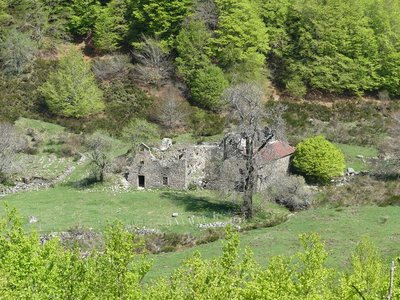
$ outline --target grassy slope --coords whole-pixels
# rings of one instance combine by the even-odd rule
[[[352,207],[341,209],[336,209],[321,208],[298,213],[292,216],[289,221],[275,227],[255,230],[241,234],[241,248],[250,247],[254,254],[257,261],[265,265],[271,256],[292,254],[299,249],[298,235],[303,233],[312,232],[318,232],[326,242],[326,246],[330,253],[328,265],[344,269],[351,252],[363,237],[369,237],[380,250],[383,256],[389,259],[400,255],[400,250],[398,246],[400,241],[400,225],[397,220],[400,213],[400,207],[387,207],[365,206],[363,207]],[[221,241],[174,253],[169,253],[153,256],[154,264],[146,279],[150,280],[162,275],[168,275],[178,266],[181,261],[191,255],[194,250],[200,251],[204,257],[211,258],[221,253]]]
[[[345,156],[346,162],[346,167],[350,167],[357,171],[368,171],[370,167],[368,163],[364,160],[372,157],[376,157],[379,153],[378,149],[371,147],[365,147],[353,145],[345,144],[336,144],[343,152]],[[357,155],[362,155],[365,159],[358,158]]]

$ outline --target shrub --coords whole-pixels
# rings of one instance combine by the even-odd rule
[[[135,117],[142,117],[146,115],[146,112],[154,100],[136,86],[129,82],[119,81],[115,81],[106,86],[104,94],[106,107],[105,106],[105,111],[110,122],[114,124],[116,128],[120,128],[127,124],[131,120]]]
[[[328,141],[322,136],[317,136],[306,139],[299,143],[294,154],[292,163],[293,163],[294,170],[303,175],[308,179],[314,182],[325,183],[329,182],[333,177],[341,175],[345,167],[345,161],[343,153],[334,145]]]
[[[300,176],[277,176],[268,186],[265,191],[264,194],[267,200],[275,202],[286,207],[291,211],[296,211],[309,208],[311,204],[310,197],[311,199],[311,193],[306,190],[304,178]]]
[[[290,94],[295,97],[301,98],[305,96],[307,92],[307,88],[303,81],[302,81],[300,77],[296,76],[288,81],[286,84],[286,88],[289,93]]]
[[[191,126],[195,135],[198,136],[210,136],[218,134],[223,131],[225,119],[216,114],[207,112],[201,109],[196,108],[195,112],[191,115]]]
[[[126,75],[127,66],[130,66],[131,59],[129,55],[119,54],[114,55],[106,55],[100,58],[95,58],[93,64],[92,69],[97,79],[102,80],[108,80]]]
[[[143,119],[137,119],[130,122],[127,126],[123,128],[122,133],[122,138],[127,141],[132,143],[134,147],[135,146],[142,142],[146,143],[153,142],[160,139],[160,134],[158,126]]]

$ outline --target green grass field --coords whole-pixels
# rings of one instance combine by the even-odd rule
[[[55,188],[33,192],[10,195],[2,199],[11,207],[15,207],[23,218],[26,228],[33,227],[40,232],[61,231],[80,225],[93,228],[102,231],[109,222],[119,220],[125,224],[142,227],[157,228],[168,231],[198,233],[197,224],[229,220],[235,207],[232,203],[217,200],[213,193],[205,191],[200,192],[158,191],[115,191],[103,186],[95,186],[89,189],[81,190],[66,186],[59,186]],[[39,221],[33,225],[27,225],[29,216],[36,216]],[[171,214],[176,212],[180,215],[176,218],[172,218]],[[0,207],[0,214],[4,214],[4,207]]]
[[[346,167],[350,167],[357,171],[367,171],[370,169],[370,165],[368,164],[367,160],[372,157],[376,157],[379,153],[378,149],[371,147],[365,147],[353,145],[345,144],[336,144],[343,152],[345,156],[346,162]],[[361,154],[364,158],[364,159],[356,157]]]
[[[335,209],[331,208],[319,208],[297,213],[291,216],[287,222],[274,227],[259,229],[247,232],[241,234],[241,250],[248,246],[254,253],[255,259],[263,265],[267,264],[270,257],[280,255],[290,255],[300,250],[298,239],[299,234],[310,232],[318,232],[324,241],[329,252],[328,265],[335,267],[342,270],[346,269],[351,252],[362,238],[369,237],[379,249],[384,257],[389,260],[400,255],[400,224],[398,220],[400,213],[400,207],[388,207],[364,206],[362,207],[352,207]],[[205,258],[211,258],[221,254],[221,240],[213,243],[199,246],[195,248],[182,251],[151,256],[154,262],[150,272],[145,280],[151,280],[161,276],[168,275],[179,266],[180,262],[191,255],[195,251],[199,251]]]

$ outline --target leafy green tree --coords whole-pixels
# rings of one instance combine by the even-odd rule
[[[185,17],[188,15],[192,0],[133,0],[130,7],[131,13],[131,30],[132,40],[136,41],[140,40],[142,35],[154,36],[162,40],[172,42],[172,38],[179,32],[181,24]]]
[[[103,94],[97,85],[93,74],[91,71],[90,64],[85,61],[82,53],[78,50],[74,49],[70,49],[60,60],[57,71],[50,74],[48,80],[39,88],[49,108],[52,113],[68,117],[74,117],[78,118],[98,113],[104,109]]]
[[[351,257],[351,269],[343,278],[340,285],[341,298],[351,299],[353,297],[358,297],[362,295],[364,299],[385,298],[388,290],[387,286],[388,284],[386,271],[387,271],[376,248],[368,239],[364,238],[357,246]]]
[[[178,55],[176,59],[176,63],[180,74],[184,76],[186,80],[190,79],[195,71],[210,65],[211,61],[210,57],[211,53],[210,45],[211,33],[205,26],[204,22],[197,20],[190,20],[184,25],[176,38],[175,44]]]
[[[374,0],[366,5],[365,12],[369,19],[370,26],[374,31],[379,47],[379,60],[380,66],[379,73],[382,82],[381,89],[385,89],[389,91],[391,95],[397,96],[400,95],[400,83],[399,78],[400,70],[399,66],[400,60],[400,54],[399,50],[400,40],[400,2],[381,0]]]
[[[223,68],[239,74],[236,80],[243,80],[243,74],[250,78],[244,79],[253,79],[261,74],[265,61],[265,55],[269,49],[267,30],[262,20],[259,6],[255,3],[249,0],[215,0],[219,13],[218,25],[215,31],[216,36],[213,41],[213,51],[215,56]]]
[[[220,109],[222,106],[221,96],[224,91],[229,85],[228,81],[225,79],[223,71],[219,67],[212,65],[210,65],[202,69],[195,71],[192,77],[189,81],[191,92],[191,96],[194,102],[207,109],[216,111]]]
[[[334,145],[328,141],[322,136],[317,136],[311,138],[305,139],[296,146],[296,150],[293,156],[292,164],[296,171],[307,178],[311,180],[323,183],[326,183],[334,177],[342,174],[345,167],[345,161],[343,153]]]
[[[126,37],[129,28],[128,27],[127,20],[125,19],[127,12],[127,5],[126,0],[113,0],[108,3],[106,7],[100,9],[94,27],[94,33],[93,40],[95,48],[101,51],[107,52],[111,52],[116,50],[119,48],[120,44]]]
[[[291,41],[289,46],[282,49],[284,58],[281,63],[285,68],[283,81],[288,85],[293,78],[300,78],[304,85],[311,88],[337,93],[349,92],[355,94],[360,94],[364,91],[374,90],[381,83],[377,72],[379,67],[378,60],[378,44],[374,32],[370,27],[368,18],[365,16],[362,1],[347,1],[337,0],[325,2],[317,0],[294,1],[288,10],[287,23],[287,30]]]
[[[86,36],[91,33],[94,27],[101,8],[98,0],[72,0],[70,4],[67,5],[68,11],[69,16],[68,29],[73,35],[78,36]]]

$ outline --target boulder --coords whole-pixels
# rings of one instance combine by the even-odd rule
[[[169,149],[172,145],[172,139],[168,138],[163,138],[161,142],[160,149],[161,151],[165,151]]]

